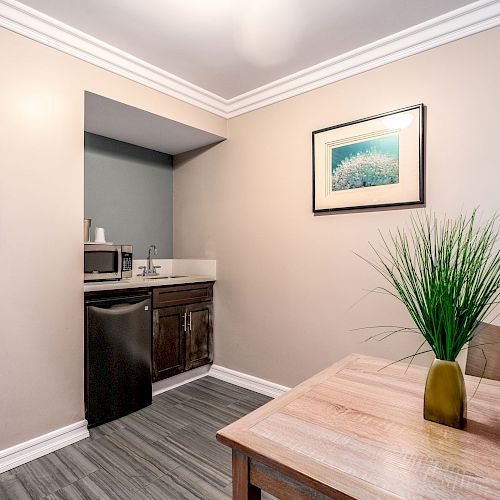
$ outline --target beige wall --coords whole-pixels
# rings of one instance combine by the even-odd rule
[[[351,351],[362,351],[392,357],[404,355],[417,343],[412,339],[365,345],[350,329],[368,324],[406,322],[405,313],[389,301],[374,297],[353,306],[366,290],[380,281],[352,252],[367,253],[367,241],[376,239],[376,229],[392,227],[406,219],[410,211],[368,212],[315,217],[311,213],[310,131],[329,125],[420,102],[428,106],[427,198],[430,206],[452,212],[479,204],[487,211],[498,208],[499,169],[496,161],[499,68],[496,48],[500,42],[500,30],[496,29],[230,120],[230,141],[179,160],[175,173],[175,256],[218,258],[218,282],[216,288],[216,363],[290,386]],[[2,299],[0,305],[0,450],[83,419],[83,317],[82,258],[84,93],[85,89],[220,135],[226,135],[226,120],[8,31],[0,29],[0,246]]]
[[[314,217],[311,211],[311,131],[321,128],[422,102],[427,106],[427,207],[452,214],[479,204],[486,214],[499,209],[500,166],[498,162],[500,66],[498,56],[500,32],[497,28],[229,120],[229,141],[197,154],[186,155],[174,161],[174,254],[176,258],[204,256],[217,259],[215,336],[217,364],[282,384],[293,385],[349,353],[360,352],[395,358],[410,354],[419,343],[416,337],[402,336],[381,342],[362,343],[366,335],[349,330],[368,325],[406,325],[410,322],[401,307],[387,297],[371,296],[358,302],[366,290],[381,284],[380,278],[352,252],[369,253],[368,241],[378,241],[377,232],[405,223],[412,210],[368,211]]]
[[[205,130],[222,136],[226,135],[226,120],[0,28],[0,260],[2,264],[0,314],[0,450],[83,419],[83,259],[82,252],[84,91],[88,90]]]

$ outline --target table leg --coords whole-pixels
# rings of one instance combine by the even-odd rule
[[[261,500],[261,489],[249,483],[249,458],[245,455],[233,449],[232,454],[232,469],[233,491],[233,500]]]

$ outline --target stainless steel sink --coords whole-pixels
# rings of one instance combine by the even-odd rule
[[[165,275],[153,276],[145,277],[145,279],[152,280],[165,279],[176,278],[180,278],[189,277],[186,275],[180,275],[175,274],[171,275]]]

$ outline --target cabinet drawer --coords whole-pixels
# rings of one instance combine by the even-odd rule
[[[213,296],[213,282],[208,282],[204,283],[199,283],[174,286],[158,287],[153,290],[153,308],[158,308],[186,304],[208,301],[211,301]]]

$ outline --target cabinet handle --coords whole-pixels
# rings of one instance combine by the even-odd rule
[[[189,312],[189,330],[192,330],[192,314],[193,313]]]
[[[157,336],[158,332],[159,315],[158,310],[153,310],[153,338]]]
[[[184,316],[184,326],[183,324],[184,332],[188,331],[187,330],[187,314],[185,311]]]

